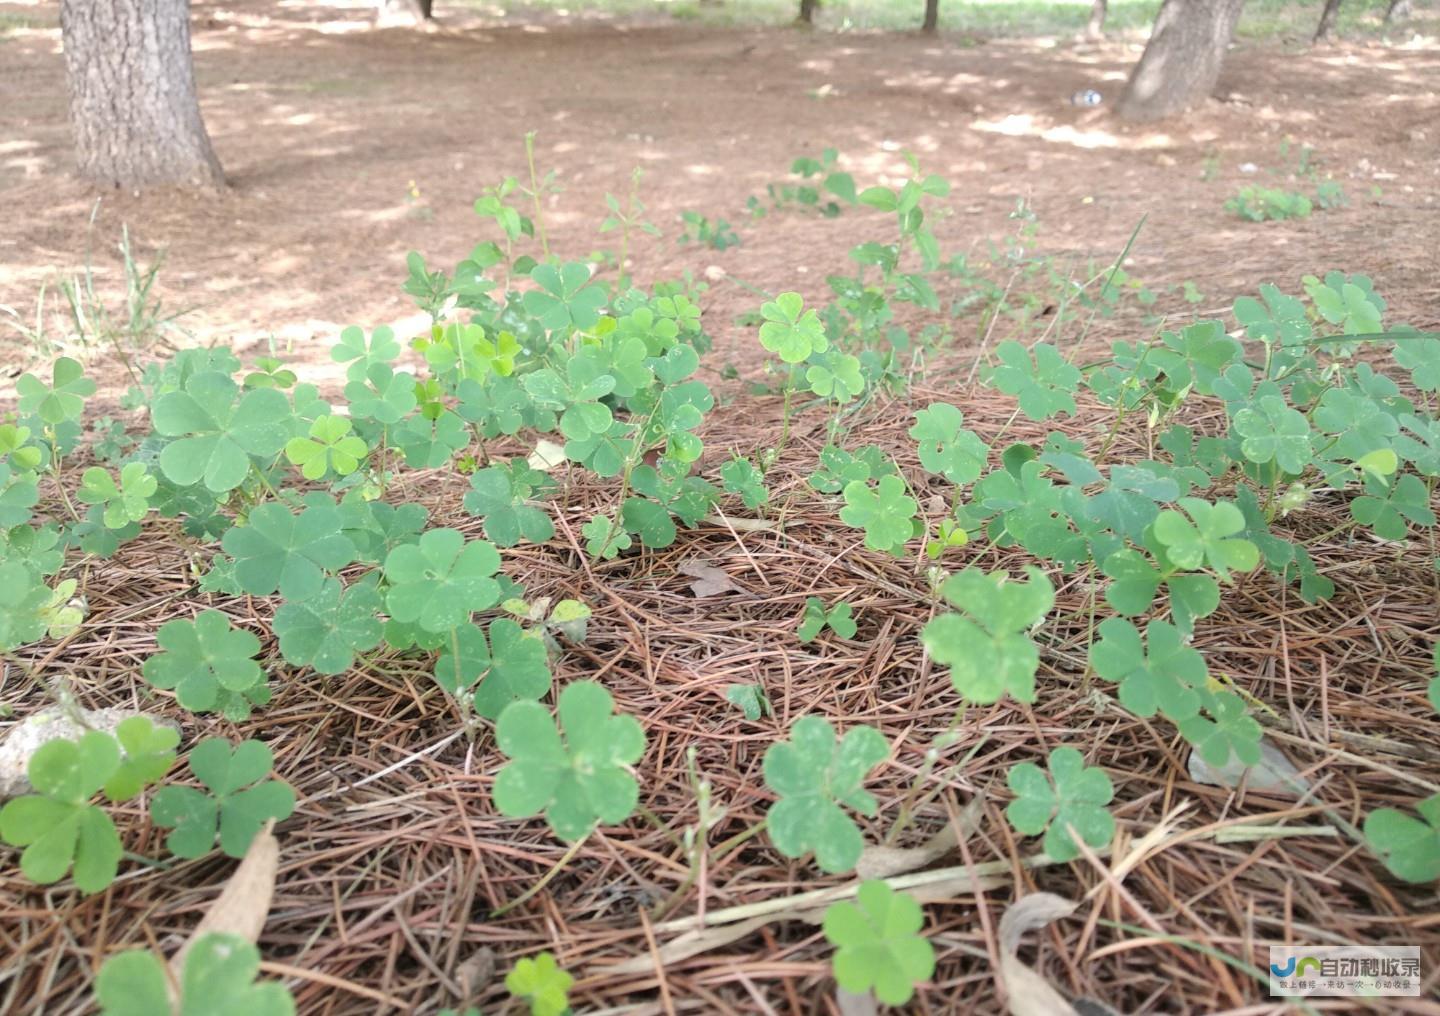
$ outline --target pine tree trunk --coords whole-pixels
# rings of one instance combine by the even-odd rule
[[[1117,113],[1125,119],[1140,121],[1156,120],[1183,112],[1207,98],[1218,81],[1227,48],[1245,0],[1164,0],[1148,43],[1117,105]]]
[[[938,27],[938,12],[939,0],[926,0],[925,4],[924,17],[922,25],[922,31],[926,33],[935,33]]]
[[[807,25],[813,24],[813,17],[814,11],[819,5],[819,0],[800,0],[798,22]]]
[[[432,19],[433,0],[378,0],[377,24],[383,26],[418,26]]]
[[[138,188],[160,185],[223,187],[223,173],[203,123],[197,99],[190,43],[188,0],[60,0],[61,27],[78,172],[85,179],[113,187]]]
[[[1103,29],[1108,7],[1107,0],[1093,0],[1090,15],[1085,32],[1086,38],[1097,39],[1103,36]]]
[[[1337,21],[1341,0],[1326,0],[1312,43],[1318,43],[1329,39]]]
[[[1412,0],[1390,0],[1384,20],[1386,24],[1407,20],[1412,16]]]

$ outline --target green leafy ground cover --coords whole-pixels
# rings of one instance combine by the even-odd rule
[[[132,443],[89,413],[94,369],[68,358],[18,379],[0,443],[0,649],[34,694],[70,703],[97,690],[50,673],[71,639],[96,623],[80,585],[160,546],[185,572],[131,678],[136,702],[180,717],[186,741],[148,722],[45,746],[28,765],[32,790],[0,810],[0,832],[21,875],[77,900],[118,887],[117,874],[221,853],[239,858],[267,821],[285,822],[326,795],[298,794],[277,756],[290,734],[266,721],[276,699],[399,680],[432,727],[459,737],[468,809],[499,842],[559,843],[549,863],[484,884],[484,910],[524,915],[573,874],[648,827],[666,872],[623,903],[669,919],[740,857],[798,881],[851,886],[822,919],[839,987],[898,1005],[964,969],[967,952],[936,956],[921,903],[890,881],[847,882],[875,851],[942,826],[955,787],[987,809],[984,849],[1082,882],[1111,851],[1158,826],[1146,769],[1123,761],[1138,740],[1173,789],[1189,753],[1213,768],[1257,766],[1269,731],[1304,754],[1330,750],[1292,720],[1296,692],[1233,666],[1226,599],[1247,598],[1262,630],[1320,614],[1383,569],[1408,568],[1422,605],[1436,588],[1435,487],[1440,478],[1440,338],[1393,321],[1369,277],[1334,271],[1258,285],[1222,318],[1141,325],[1108,347],[1087,339],[1093,323],[1156,298],[1112,263],[1079,280],[1023,244],[992,257],[1056,307],[1044,327],[988,273],[942,247],[932,228],[950,185],[918,166],[901,186],[857,186],[829,154],[796,163],[801,180],[826,172],[824,215],[870,216],[876,238],[851,249],[852,274],[827,278],[825,299],[759,292],[750,321],[763,370],[747,392],[721,386],[695,280],[637,282],[620,254],[583,260],[549,248],[538,207],[543,183],[506,181],[475,203],[489,234],[452,270],[411,254],[404,289],[432,321],[418,337],[353,326],[334,337],[344,383],[325,392],[274,363],[246,365],[228,349],[192,349],[144,366],[126,400]],[[661,608],[616,594],[613,583],[653,577],[687,548],[710,556],[736,544],[744,564],[694,596],[727,596],[751,570],[787,642],[753,649],[744,681],[724,667],[703,727],[678,731],[652,697],[667,652],[695,661],[702,639],[630,642]],[[1399,894],[1432,892],[1440,861],[1430,744],[1398,742],[1355,710],[1325,716],[1354,765],[1388,776],[1403,757],[1414,777],[1358,797],[1353,818],[1318,791],[1326,838],[1344,846],[1343,868]],[[1402,609],[1405,643],[1367,657],[1399,714],[1435,732],[1434,617]],[[204,985],[287,1012],[274,984],[254,985],[254,952],[213,943],[185,965],[181,1011]],[[503,985],[535,1012],[564,1012],[576,981],[530,942]],[[115,957],[95,988],[108,1012],[158,990],[149,952]],[[708,458],[716,418],[747,399],[779,417]],[[851,589],[777,562],[826,539]],[[792,660],[839,660],[833,683],[793,688]],[[643,209],[633,194],[605,223],[624,249]],[[1300,814],[1240,802],[1281,831]],[[745,758],[716,756],[712,746],[744,732]],[[722,768],[749,772],[749,784],[710,782]],[[137,840],[137,814],[166,833]],[[362,713],[384,739],[388,717]],[[885,688],[850,695],[882,673]]]

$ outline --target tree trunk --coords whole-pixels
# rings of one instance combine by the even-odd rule
[[[138,188],[160,185],[184,185],[216,188],[224,186],[223,173],[203,123],[196,94],[190,40],[188,0],[60,0],[61,27],[78,172],[85,179],[113,187]]]
[[[433,0],[378,0],[377,24],[384,26],[418,26],[432,19]]]
[[[1312,43],[1318,43],[1329,39],[1337,21],[1341,0],[1326,0]]]
[[[807,25],[813,24],[813,17],[814,11],[819,5],[819,0],[800,0],[798,22]]]
[[[1397,21],[1408,20],[1412,14],[1412,0],[1390,0],[1384,20],[1387,25]]]
[[[1108,7],[1107,0],[1093,0],[1090,15],[1085,32],[1086,38],[1097,39],[1102,37]]]
[[[1148,43],[1117,105],[1117,111],[1122,118],[1138,121],[1156,120],[1183,112],[1206,99],[1218,81],[1226,51],[1245,0],[1164,0]]]
[[[926,33],[935,33],[938,26],[938,12],[939,0],[925,0],[925,4],[924,17],[922,25],[922,31]]]

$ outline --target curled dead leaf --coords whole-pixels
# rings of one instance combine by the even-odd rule
[[[1078,1016],[1077,1011],[1064,996],[1042,976],[1018,958],[1017,953],[1021,938],[1029,931],[1042,928],[1057,919],[1068,916],[1077,908],[1075,902],[1055,894],[1041,892],[1026,895],[1008,907],[1000,921],[999,934],[1001,951],[1000,971],[1009,1011],[1014,1016]]]
[[[207,911],[186,941],[170,961],[171,972],[178,983],[188,950],[203,935],[217,932],[239,936],[252,944],[256,942],[268,916],[278,870],[278,842],[271,832],[275,821],[271,820],[253,839],[245,855],[220,894]]]

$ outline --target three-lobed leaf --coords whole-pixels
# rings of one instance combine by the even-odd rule
[[[875,998],[885,1005],[903,1005],[912,999],[915,985],[931,978],[935,967],[934,948],[921,932],[925,921],[921,906],[909,893],[897,892],[881,880],[864,881],[857,889],[855,902],[837,901],[825,910],[822,932],[836,949],[832,964],[837,984],[846,992],[858,995],[873,991]]]
[[[1048,772],[1030,762],[1019,763],[1010,769],[1006,781],[1017,798],[1007,806],[1006,813],[1011,825],[1023,835],[1044,835],[1043,848],[1048,856],[1059,861],[1072,860],[1080,854],[1071,830],[1088,846],[1099,848],[1109,844],[1115,833],[1115,823],[1107,808],[1113,797],[1113,785],[1103,769],[1086,766],[1080,751],[1063,745],[1051,751],[1048,758]]]

